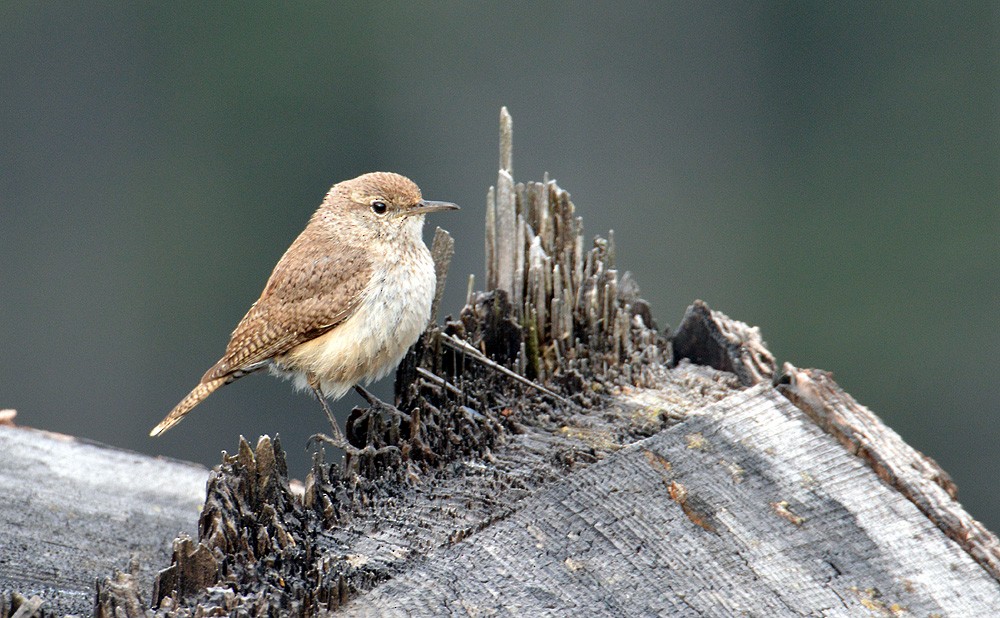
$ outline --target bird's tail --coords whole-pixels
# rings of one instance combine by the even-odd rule
[[[203,400],[220,387],[230,381],[231,377],[221,377],[203,382],[197,386],[179,403],[170,411],[158,425],[151,430],[150,435],[154,437],[160,435],[178,423],[196,406]]]

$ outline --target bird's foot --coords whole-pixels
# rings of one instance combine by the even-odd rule
[[[376,447],[372,444],[368,444],[364,447],[360,448],[350,443],[342,434],[335,436],[329,436],[320,432],[311,436],[306,444],[309,448],[314,444],[324,443],[340,449],[344,451],[346,457],[355,462],[360,461],[361,456],[369,456],[369,457],[391,453],[400,453],[399,447],[389,445],[381,447]]]
[[[359,385],[355,385],[354,389],[368,404],[373,410],[385,411],[407,422],[411,421],[410,415],[401,411],[393,405],[383,401],[375,396],[365,388]]]
[[[323,434],[316,434],[312,437],[321,436],[327,438],[327,442],[336,445],[342,444],[350,446],[343,433],[340,429],[335,417],[326,400],[318,386],[313,386],[313,390],[314,394],[321,405],[330,425],[332,429],[332,436],[323,436]],[[312,438],[310,438],[310,443],[312,442]]]
[[[340,428],[327,402],[318,386],[314,385],[313,390],[327,417],[332,430],[331,435],[318,433],[311,436],[307,444],[307,448],[316,443],[325,443],[344,451],[349,465],[351,461],[357,464],[363,455],[368,457],[392,453],[401,453],[399,447],[391,445],[377,447],[369,442],[366,446],[360,448],[351,443]],[[356,391],[366,400],[370,407],[362,416],[354,419],[355,423],[363,419],[366,414],[384,410],[406,421],[410,421],[410,415],[401,412],[394,406],[382,401],[360,386],[355,386]]]

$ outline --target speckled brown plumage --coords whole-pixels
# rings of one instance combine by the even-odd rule
[[[328,245],[313,228],[307,228],[293,243],[276,266],[261,296],[234,330],[225,354],[202,378],[202,382],[230,375],[237,371],[252,371],[256,365],[288,351],[298,345],[321,335],[339,324],[353,312],[372,273],[372,259],[364,247],[340,246],[336,255],[328,255]]]
[[[223,357],[205,373],[200,382],[150,433],[159,435],[180,421],[194,407],[221,386],[265,366],[310,387],[322,384],[326,393],[338,398],[354,382],[380,377],[394,365],[425,327],[434,285],[433,264],[421,237],[424,212],[456,207],[425,202],[416,184],[399,174],[376,172],[334,185],[306,227],[276,265],[260,297],[236,327]],[[323,337],[339,331],[340,337]]]

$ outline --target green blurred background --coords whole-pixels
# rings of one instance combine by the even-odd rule
[[[433,218],[458,240],[445,311],[458,312],[467,272],[482,273],[484,192],[496,180],[498,108],[507,104],[515,121],[515,178],[535,181],[547,170],[572,194],[590,235],[615,229],[621,265],[635,273],[661,324],[675,325],[695,298],[760,328],[779,361],[830,370],[845,388],[956,477],[965,506],[995,530],[1000,528],[998,382],[1000,284],[1000,33],[997,3],[631,3],[520,4],[446,3],[268,4],[4,2],[0,6],[0,347],[0,406],[18,409],[18,423],[214,465],[221,450],[235,451],[238,435],[281,434],[296,476],[305,473],[307,435],[326,428],[317,404],[277,380],[255,375],[217,393],[162,440],[145,434],[222,353],[230,331],[258,295],[271,269],[333,182],[373,170],[395,170],[416,179],[428,198],[459,202],[465,210]],[[360,402],[353,394],[335,405],[343,413]]]

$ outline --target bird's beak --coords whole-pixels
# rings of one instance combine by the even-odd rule
[[[460,207],[453,203],[437,201],[422,200],[422,201],[404,213],[408,216],[411,215],[421,215],[436,211],[453,210],[458,210]]]

